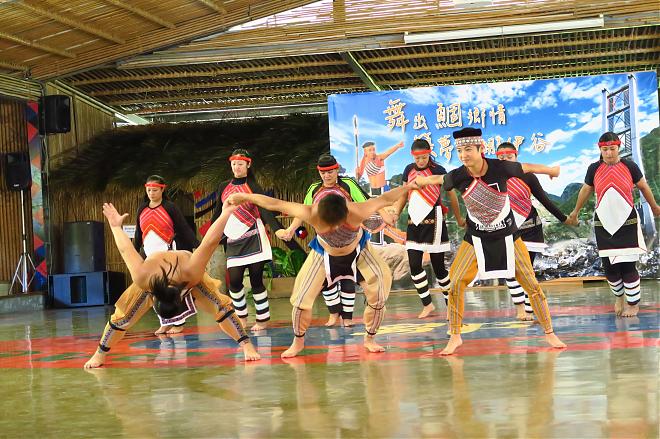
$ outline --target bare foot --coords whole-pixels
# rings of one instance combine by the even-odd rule
[[[248,321],[247,323],[247,318],[239,318],[240,321],[243,328],[247,329]]]
[[[294,336],[294,339],[290,347],[281,354],[281,358],[291,358],[297,356],[304,348],[304,337],[298,337]]]
[[[260,355],[256,350],[254,346],[251,342],[247,341],[242,345],[245,361],[255,361],[261,359]]]
[[[440,355],[452,355],[455,351],[456,349],[462,345],[462,339],[460,335],[461,334],[452,334],[447,345],[443,351],[441,351]]]
[[[521,303],[522,304],[516,304],[516,319],[522,321],[531,321],[534,319],[533,314],[527,313],[525,310],[525,305]]]
[[[621,316],[622,313],[624,308],[624,297],[622,296],[616,298],[614,307],[615,313],[615,315],[620,316]]]
[[[347,327],[353,327],[354,325],[352,319],[342,319],[342,326]]]
[[[435,309],[435,307],[433,303],[429,303],[431,304],[424,306],[422,312],[418,315],[418,319],[420,319],[428,317]]]
[[[551,347],[559,349],[566,348],[567,345],[560,340],[555,334],[554,332],[550,333],[545,334],[545,339],[546,341]]]
[[[181,333],[183,330],[183,326],[174,326],[174,325],[169,328],[166,333],[169,334],[174,334]]]
[[[365,335],[364,340],[364,346],[368,351],[373,353],[384,352],[385,348],[375,342],[373,336]]]
[[[337,323],[339,319],[339,314],[330,314],[328,320],[325,324],[326,328],[327,327],[335,326]]]
[[[621,317],[636,317],[639,311],[639,305],[632,305],[625,304],[625,305],[621,314]]]
[[[105,360],[106,354],[107,353],[101,352],[97,349],[97,350],[93,356],[84,364],[84,369],[88,369],[97,368],[103,365]]]
[[[257,322],[251,327],[251,331],[259,331],[264,330],[268,327],[268,323],[266,322]]]
[[[158,335],[167,333],[170,328],[172,328],[172,325],[165,325],[163,326],[162,326],[153,334]]]

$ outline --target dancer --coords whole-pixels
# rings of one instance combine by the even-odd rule
[[[358,202],[366,201],[369,197],[352,178],[345,176],[339,176],[339,165],[334,156],[326,153],[321,155],[318,160],[317,167],[321,180],[310,185],[304,199],[304,205],[311,205],[321,200],[326,192],[336,193],[344,197],[347,201]],[[330,285],[323,290],[322,294],[329,312],[329,317],[326,326],[333,326],[338,322],[340,317],[343,326],[349,327],[354,326],[352,322],[355,298],[355,281],[348,279],[342,279],[336,284]],[[295,217],[288,228],[276,231],[277,237],[286,241],[291,240],[296,230],[302,225],[303,221]]]
[[[461,331],[464,307],[464,291],[477,274],[483,279],[515,277],[529,295],[532,307],[545,333],[545,339],[552,347],[561,348],[566,346],[554,333],[545,296],[535,277],[527,249],[520,238],[514,239],[513,234],[516,229],[507,192],[507,180],[512,177],[524,178],[526,172],[542,173],[555,177],[559,175],[559,168],[487,159],[482,154],[483,142],[481,129],[465,128],[453,133],[457,153],[463,165],[444,175],[438,175],[417,177],[415,183],[421,187],[432,184],[443,184],[446,191],[457,189],[461,192],[467,211],[467,230],[450,269],[451,283],[449,301],[450,329],[450,340],[441,355],[450,355],[462,344]]]
[[[365,171],[369,179],[370,187],[370,193],[372,196],[381,195],[384,191],[386,184],[385,160],[392,154],[404,146],[404,142],[402,141],[391,147],[383,153],[377,153],[375,142],[371,141],[367,141],[362,145],[363,151],[363,156],[356,171],[356,178],[358,181]]]
[[[597,246],[605,274],[611,290],[616,298],[614,309],[617,316],[632,317],[637,315],[641,298],[640,276],[635,264],[641,254],[647,252],[641,229],[639,217],[633,203],[633,190],[635,186],[639,189],[651,208],[654,216],[660,216],[660,209],[639,167],[635,162],[620,158],[619,151],[621,141],[614,132],[606,132],[600,136],[598,143],[601,155],[599,161],[592,163],[588,168],[583,185],[578,195],[575,207],[569,216],[569,221],[574,224],[578,223],[578,214],[586,202],[595,191],[596,195],[596,202],[593,220]]]
[[[272,259],[271,246],[262,219],[266,220],[274,233],[282,227],[272,213],[251,204],[247,204],[239,207],[229,219],[221,242],[224,246],[227,259],[227,270],[229,274],[229,291],[236,313],[245,327],[247,327],[248,310],[243,280],[245,269],[248,269],[252,294],[256,310],[256,322],[250,330],[257,331],[267,328],[270,318],[268,293],[263,283],[264,264]],[[235,149],[229,159],[233,175],[233,178],[221,184],[217,191],[220,200],[213,214],[212,222],[221,215],[224,201],[233,193],[264,193],[250,172],[252,158],[245,149]]]
[[[167,186],[162,176],[152,175],[147,178],[145,185],[145,200],[138,208],[136,216],[138,224],[135,231],[134,246],[138,253],[142,248],[146,257],[158,251],[179,250],[193,251],[199,244],[194,232],[186,221],[180,209],[163,194]],[[161,316],[158,316],[161,323],[160,328],[154,333],[157,335],[165,333],[172,334],[182,332],[185,319],[173,324],[165,325]]]
[[[165,318],[173,318],[196,313],[197,306],[213,314],[221,329],[241,346],[246,361],[257,360],[261,357],[252,345],[232,307],[230,298],[218,291],[220,282],[205,274],[205,268],[222,234],[228,219],[236,209],[232,206],[226,205],[223,213],[211,226],[197,249],[192,253],[181,250],[154,253],[145,259],[135,250],[130,240],[122,228],[122,222],[129,214],[120,215],[112,204],[104,202],[103,213],[108,222],[118,249],[133,279],[133,284],[124,292],[115,305],[115,310],[104,330],[98,348],[92,357],[85,363],[84,368],[95,368],[104,364],[107,353],[146,312],[153,305],[159,315]]]
[[[521,237],[528,251],[532,267],[537,254],[547,247],[544,241],[542,221],[536,209],[532,204],[531,197],[532,195],[554,216],[562,223],[566,224],[567,217],[548,197],[535,174],[527,172],[522,179],[517,177],[510,178],[507,182],[507,192],[509,197],[514,218],[516,222],[517,231],[513,238]],[[523,321],[533,321],[533,312],[528,294],[513,277],[505,279],[513,302],[516,306],[517,312],[516,319]],[[503,142],[498,146],[496,154],[499,160],[518,162],[518,150],[511,142]]]
[[[399,200],[396,206],[397,217],[408,201],[408,223],[405,244],[408,256],[411,277],[423,306],[418,318],[425,318],[435,309],[429,289],[427,276],[422,264],[422,258],[425,251],[429,253],[433,269],[447,304],[450,281],[449,274],[445,266],[445,252],[450,250],[447,227],[444,217],[448,210],[441,202],[441,185],[429,185],[420,190],[413,190]],[[411,152],[415,161],[404,168],[403,177],[403,183],[413,181],[420,176],[442,175],[446,174],[446,170],[431,158],[431,147],[425,139],[417,139],[412,143]],[[460,212],[457,197],[453,191],[449,191],[448,196],[451,208],[459,226],[462,227],[466,224]]]
[[[311,320],[313,303],[316,297],[324,287],[345,278],[356,280],[363,288],[367,303],[363,317],[366,333],[364,343],[365,348],[371,352],[381,352],[385,349],[373,341],[384,316],[386,300],[389,294],[392,280],[390,269],[383,260],[374,253],[369,242],[369,234],[361,229],[361,224],[375,212],[390,205],[411,188],[412,185],[398,188],[364,202],[348,204],[344,196],[326,190],[325,196],[312,206],[287,202],[256,194],[236,193],[227,200],[232,204],[254,203],[268,210],[279,211],[303,220],[315,228],[317,235],[310,245],[312,248],[296,279],[292,296],[290,301],[293,306],[292,318],[294,337],[291,347],[282,353],[283,358],[294,357],[304,349],[304,337]]]

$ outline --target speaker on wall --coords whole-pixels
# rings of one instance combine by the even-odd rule
[[[4,154],[2,161],[6,185],[8,189],[18,191],[25,190],[29,188],[31,184],[31,172],[29,156],[28,152],[11,152]]]
[[[62,240],[64,261],[63,268],[65,273],[87,273],[91,272],[104,271],[106,263],[104,241],[104,228],[102,222],[90,221],[81,221],[77,222],[70,222],[64,223],[63,236]]]
[[[70,131],[71,125],[71,104],[70,97],[65,95],[49,95],[41,98],[39,108],[39,113],[40,119],[39,128],[40,134],[47,134],[66,133]]]

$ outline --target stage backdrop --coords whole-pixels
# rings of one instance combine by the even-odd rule
[[[357,178],[363,187],[374,194],[400,185],[403,169],[411,161],[410,146],[414,139],[424,137],[431,143],[436,161],[448,171],[460,165],[451,133],[464,127],[481,127],[486,145],[486,156],[494,158],[497,146],[504,141],[511,141],[519,150],[519,161],[561,166],[561,177],[552,180],[545,176],[538,177],[554,202],[566,213],[572,210],[588,165],[600,158],[596,140],[605,131],[619,132],[623,142],[621,152],[639,165],[653,190],[656,200],[660,200],[660,180],[658,176],[660,136],[658,105],[658,84],[655,71],[583,77],[421,88],[367,93],[331,95],[328,100],[330,145],[345,173]],[[535,266],[543,278],[602,274],[592,229],[593,198],[582,211],[580,227],[563,226],[535,201],[543,219],[546,242],[550,245]],[[659,278],[657,226],[647,205],[636,196],[649,253],[641,259],[641,272],[644,277]],[[373,142],[378,159],[372,166],[385,166],[386,181],[369,181],[367,160],[363,161],[365,142]],[[459,243],[463,234],[449,221],[452,242]],[[397,240],[399,233],[391,229],[387,241]],[[404,230],[405,217],[399,220],[399,229]],[[357,168],[360,162],[365,169],[360,173]]]

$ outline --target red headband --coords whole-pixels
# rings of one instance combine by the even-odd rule
[[[320,171],[327,171],[337,169],[339,168],[339,164],[337,163],[335,163],[335,164],[323,167],[317,165],[317,170]]]
[[[619,140],[611,140],[613,141],[598,142],[598,146],[600,147],[605,146],[617,145],[617,146],[621,144],[621,141]]]
[[[144,185],[147,188],[151,187],[156,188],[164,188],[168,185],[164,184],[162,184],[155,182],[149,182]]]
[[[411,153],[413,156],[417,156],[425,154],[429,154],[433,151],[430,149],[427,149],[423,150],[419,150],[411,151]]]
[[[518,151],[514,149],[508,148],[503,148],[503,149],[496,151],[496,155],[498,156],[511,153],[518,154]]]
[[[241,160],[251,163],[251,158],[241,155],[231,155],[229,159],[230,162],[234,160]]]

